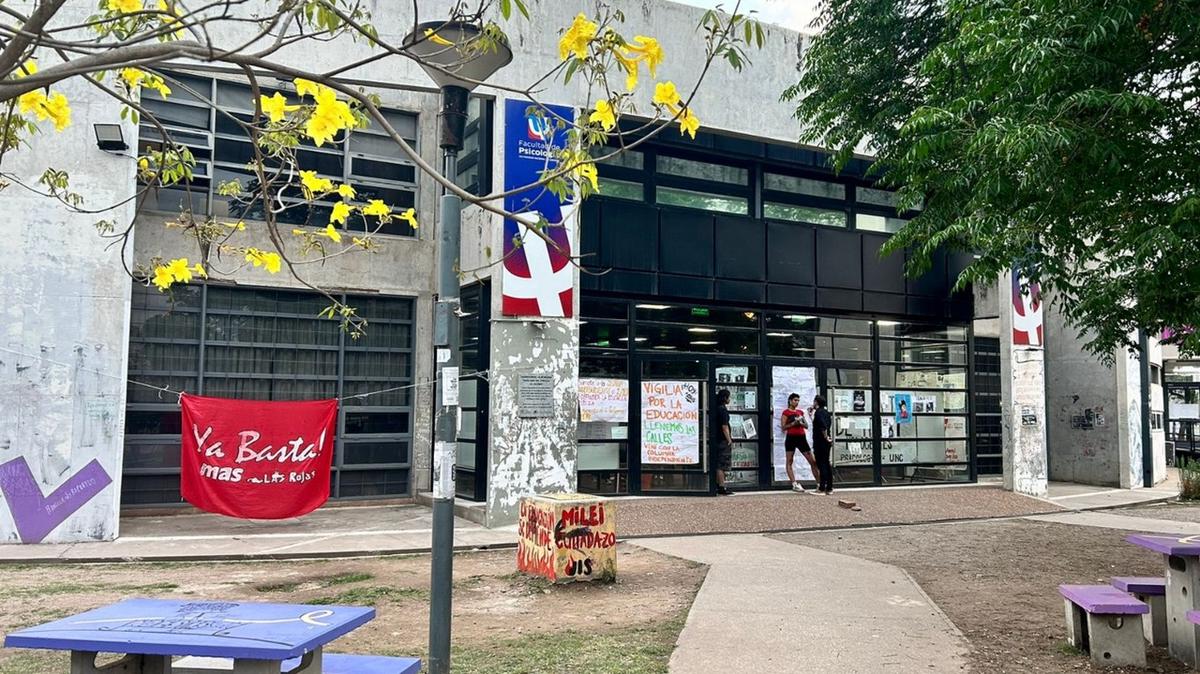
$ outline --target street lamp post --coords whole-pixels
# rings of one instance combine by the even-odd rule
[[[449,674],[450,656],[455,474],[458,422],[457,380],[459,371],[459,290],[458,267],[461,225],[461,198],[444,188],[439,204],[439,261],[438,298],[435,306],[434,343],[437,376],[433,490],[433,516],[428,671],[432,674]],[[512,51],[503,41],[482,44],[480,27],[469,23],[436,21],[418,24],[405,40],[405,50],[419,58],[421,66],[441,89],[440,134],[439,145],[443,152],[442,175],[449,180],[456,179],[458,154],[463,146],[470,91],[512,60]]]

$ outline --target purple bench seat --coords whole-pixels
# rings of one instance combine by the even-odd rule
[[[1149,606],[1126,593],[1108,585],[1064,585],[1059,586],[1060,593],[1066,598],[1089,614],[1112,615],[1139,615],[1149,613]]]
[[[322,669],[324,674],[417,674],[421,669],[421,660],[414,658],[393,657],[364,655],[355,655],[336,653],[324,653],[322,657]],[[301,662],[300,657],[283,662],[282,672],[287,672],[293,669]]]
[[[1137,594],[1151,596],[1163,596],[1166,592],[1166,580],[1162,577],[1112,577],[1111,582],[1116,589],[1132,594]]]

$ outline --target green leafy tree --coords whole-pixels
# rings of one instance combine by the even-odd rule
[[[886,251],[913,250],[909,273],[921,272],[941,246],[973,251],[978,259],[957,279],[960,287],[973,282],[991,282],[1012,267],[1041,284],[1086,338],[1089,350],[1106,359],[1138,330],[1182,329],[1177,339],[1184,354],[1200,352],[1200,336],[1183,328],[1200,327],[1200,56],[1200,0],[824,0],[818,22],[821,31],[805,49],[799,81],[785,92],[805,127],[804,140],[835,146],[842,164],[858,149],[876,157],[872,168],[885,185],[900,189],[903,208],[923,203],[923,210],[887,244]]]

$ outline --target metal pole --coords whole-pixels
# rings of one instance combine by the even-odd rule
[[[1151,396],[1150,353],[1148,335],[1147,331],[1139,328],[1138,333],[1139,340],[1140,380],[1141,430],[1143,487],[1154,487],[1153,474],[1154,461],[1153,452],[1153,444],[1151,428]]]
[[[437,380],[437,402],[435,426],[430,620],[429,627],[429,673],[434,674],[450,674],[450,660],[455,474],[458,422],[457,390],[459,371],[459,291],[458,268],[461,221],[461,199],[456,195],[444,191],[440,203],[440,227],[438,300],[435,306],[434,339]],[[448,147],[444,149],[443,175],[453,181],[457,172],[457,149]]]

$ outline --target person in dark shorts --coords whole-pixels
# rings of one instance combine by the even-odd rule
[[[787,400],[788,407],[781,413],[781,428],[785,434],[786,471],[793,490],[799,493],[807,493],[795,476],[793,466],[794,457],[797,450],[808,462],[812,470],[814,477],[818,476],[816,464],[807,439],[806,431],[808,424],[804,411],[799,408],[800,396],[796,393],[792,393]]]
[[[832,417],[827,408],[827,401],[822,395],[815,395],[813,402],[813,407],[809,409],[812,420],[811,426],[813,437],[813,445],[818,476],[818,491],[826,495],[832,493],[832,469],[830,460],[833,445],[832,434]]]
[[[710,410],[711,437],[715,451],[716,467],[717,493],[721,495],[729,495],[734,493],[727,488],[725,479],[726,473],[731,467],[732,457],[732,439],[730,429],[730,417],[727,407],[731,397],[730,390],[722,389],[716,393],[716,407]]]

